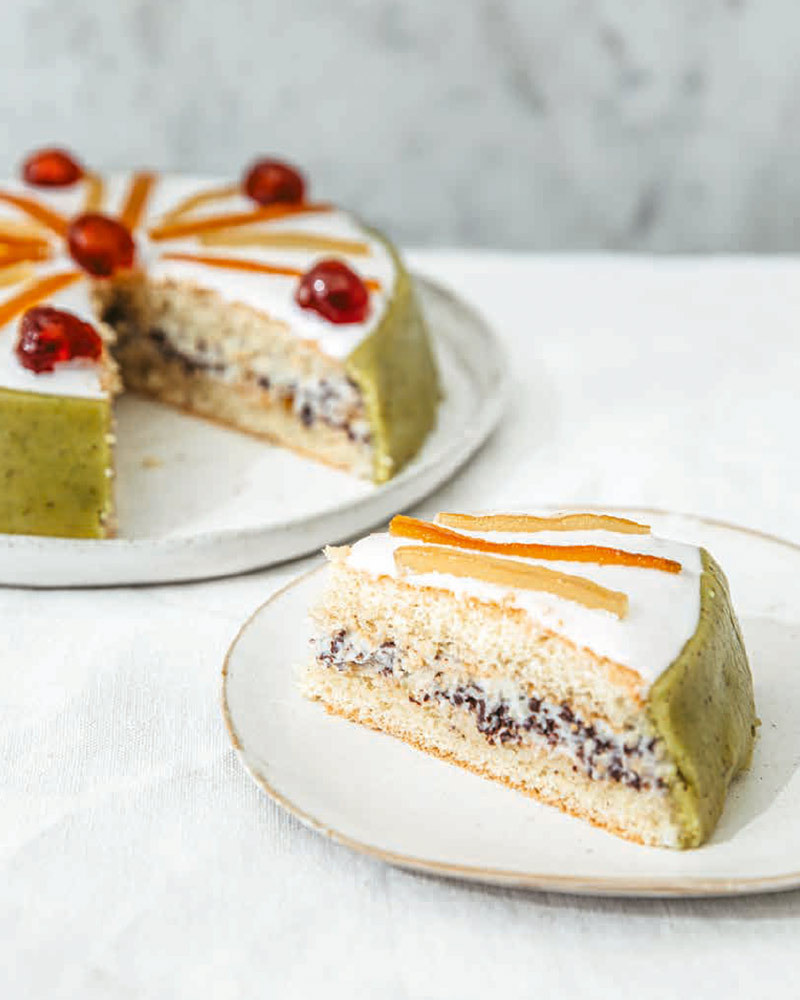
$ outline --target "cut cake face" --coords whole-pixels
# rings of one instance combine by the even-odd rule
[[[421,749],[517,789],[629,839],[656,846],[695,847],[709,837],[719,817],[730,782],[750,761],[756,724],[751,675],[723,573],[705,550],[653,537],[647,526],[611,516],[579,513],[560,516],[442,514],[432,523],[397,516],[387,533],[368,536],[351,547],[329,550],[328,580],[322,600],[312,612],[316,630],[303,682],[306,693],[335,713],[396,736]]]
[[[0,428],[0,531],[99,538],[113,530],[111,401],[118,385],[114,372],[116,359],[125,386],[186,410],[254,434],[377,483],[391,478],[416,454],[434,423],[439,394],[435,363],[411,282],[392,244],[345,211],[310,199],[292,167],[261,160],[236,185],[142,172],[100,178],[61,151],[43,151],[26,162],[23,179],[0,184]],[[60,359],[47,371],[33,371],[20,356],[21,325],[31,310],[50,306],[90,323],[114,345],[100,357]]]

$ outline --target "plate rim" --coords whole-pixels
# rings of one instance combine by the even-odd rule
[[[428,294],[469,317],[476,342],[487,348],[491,364],[481,366],[489,371],[488,380],[476,382],[480,404],[469,423],[469,433],[452,439],[444,455],[441,449],[415,467],[413,462],[392,479],[366,495],[338,502],[333,506],[299,518],[286,518],[268,525],[230,526],[183,535],[132,538],[80,539],[33,535],[0,533],[0,551],[24,550],[39,559],[62,558],[74,553],[83,567],[102,553],[102,559],[126,559],[151,554],[162,560],[190,550],[225,549],[260,540],[265,532],[274,535],[305,528],[322,521],[337,521],[360,512],[377,503],[390,506],[393,511],[420,501],[446,483],[485,443],[500,421],[508,404],[512,382],[510,361],[507,348],[481,310],[470,301],[440,282],[424,274],[413,272],[411,276],[423,295]],[[158,572],[151,575],[127,571],[91,574],[93,581],[80,582],[81,570],[76,571],[74,582],[24,581],[2,578],[0,585],[34,588],[120,586],[225,578],[303,558],[319,548],[299,548],[293,553],[263,558],[243,568],[215,573],[207,569],[182,572],[175,576]],[[431,326],[433,344],[442,341],[460,364],[464,357],[461,341]],[[383,515],[367,518],[357,532],[379,523]],[[475,365],[468,361],[464,367],[474,373]],[[419,482],[428,483],[421,490]]]
[[[249,763],[231,713],[228,701],[228,684],[232,657],[242,637],[260,614],[283,594],[323,571],[327,563],[320,561],[314,566],[295,576],[274,591],[247,618],[237,631],[224,657],[221,676],[220,706],[228,737],[247,774],[278,805],[308,828],[357,853],[400,869],[434,877],[505,888],[613,898],[711,898],[771,894],[798,888],[800,884],[800,869],[777,876],[729,878],[686,876],[652,880],[556,875],[433,861],[384,849],[348,836],[294,803],[285,795],[277,790],[263,774]],[[579,506],[583,509],[645,514],[665,517],[672,516],[753,537],[800,552],[800,544],[778,535],[719,518],[648,506],[581,504],[543,504],[541,510],[556,510]]]

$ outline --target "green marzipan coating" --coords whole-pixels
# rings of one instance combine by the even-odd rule
[[[738,623],[732,608],[726,578],[715,560],[703,549],[701,553],[703,566],[700,617],[697,628],[674,663],[662,674],[651,689],[648,710],[650,717],[677,767],[679,776],[670,790],[681,828],[681,847],[695,847],[704,842],[712,832],[721,814],[728,787],[735,776],[750,765],[757,723],[752,679]]]
[[[376,483],[385,482],[398,472],[417,452],[434,424],[440,392],[436,368],[426,328],[408,275],[393,248],[386,243],[394,258],[397,274],[394,294],[384,317],[374,331],[354,349],[345,362],[348,374],[358,386],[364,399],[373,438],[374,457],[373,478]]]
[[[111,405],[108,399],[86,399],[0,389],[0,532],[80,538],[98,538],[107,535],[106,524],[112,511],[111,446]]]

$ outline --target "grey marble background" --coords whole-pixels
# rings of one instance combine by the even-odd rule
[[[3,0],[0,55],[0,169],[15,170],[21,152],[44,142],[66,142],[94,166],[146,165],[233,174],[257,152],[281,153],[307,168],[315,192],[353,205],[407,244],[489,246],[544,249],[607,247],[672,251],[800,249],[800,7],[791,0],[258,0]]]

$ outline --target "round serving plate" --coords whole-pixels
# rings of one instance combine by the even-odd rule
[[[727,572],[755,679],[756,703],[761,725],[752,767],[730,790],[724,814],[710,842],[699,849],[681,852],[633,845],[511,790],[422,753],[397,740],[331,716],[299,694],[295,669],[308,657],[307,608],[321,591],[322,566],[297,579],[272,596],[246,623],[228,653],[223,674],[223,710],[232,742],[253,779],[276,801],[306,825],[344,845],[394,865],[429,874],[522,888],[613,896],[715,896],[776,891],[800,886],[800,735],[795,708],[800,704],[800,672],[796,668],[800,623],[800,546],[736,526],[692,516],[639,509],[619,512],[651,524],[656,534],[706,546]]]
[[[437,425],[418,456],[392,481],[378,487],[247,436],[131,395],[118,401],[117,501],[120,529],[117,539],[79,540],[0,534],[0,584],[51,587],[169,582],[231,575],[304,555],[330,543],[356,535],[418,501],[441,485],[479,448],[498,421],[504,401],[507,372],[504,350],[482,318],[468,305],[434,282],[417,276],[416,285],[437,354],[444,394]]]

